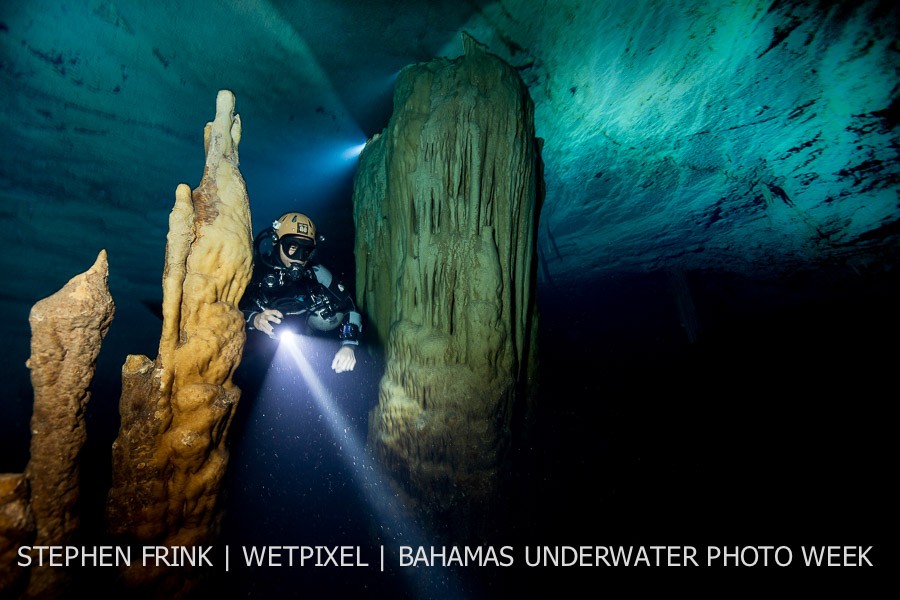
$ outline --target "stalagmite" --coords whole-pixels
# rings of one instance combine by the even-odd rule
[[[358,299],[386,348],[386,371],[381,381],[379,403],[370,416],[369,444],[412,503],[460,535],[482,532],[502,480],[516,417],[528,413],[536,364],[535,231],[542,189],[539,140],[534,137],[533,106],[525,85],[512,67],[486,51],[470,37],[464,35],[465,55],[455,60],[439,59],[405,68],[397,79],[392,120],[382,134],[370,140],[362,154],[354,186]]]
[[[217,503],[228,458],[226,436],[241,393],[231,379],[241,359],[245,338],[245,322],[237,307],[252,273],[251,219],[245,183],[238,167],[238,147],[241,131],[240,117],[234,114],[234,95],[225,89],[217,95],[215,120],[205,127],[206,166],[199,187],[193,191],[185,184],[178,185],[174,207],[170,214],[163,282],[163,324],[157,360],[131,354],[123,366],[123,387],[120,405],[121,427],[113,448],[113,480],[107,503],[107,516],[111,533],[131,542],[169,546],[196,546],[210,541],[216,533]],[[180,597],[189,591],[193,580],[187,568],[170,571],[137,565],[126,571],[123,578],[131,585],[155,586],[165,597]]]
[[[4,475],[0,480],[0,591],[7,592],[27,579],[27,588],[21,591],[23,598],[55,598],[63,595],[68,577],[64,570],[48,565],[32,566],[30,570],[13,567],[18,545],[57,546],[73,543],[79,524],[80,467],[79,456],[86,440],[85,411],[91,395],[89,391],[102,341],[112,321],[115,309],[108,287],[108,266],[106,252],[102,250],[90,270],[73,278],[58,292],[38,302],[32,307],[29,319],[32,331],[31,355],[26,363],[31,372],[34,400],[31,428],[30,458],[23,475]]]

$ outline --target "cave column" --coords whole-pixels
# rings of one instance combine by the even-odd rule
[[[394,113],[386,130],[368,142],[361,156],[354,187],[358,300],[385,348],[386,370],[380,384],[378,405],[370,415],[369,444],[410,503],[453,528],[487,519],[502,481],[514,432],[514,419],[530,406],[536,360],[535,231],[541,190],[539,144],[534,134],[533,106],[526,87],[512,67],[486,51],[473,39],[464,35],[465,55],[453,60],[439,59],[405,68],[399,76],[394,97]]]

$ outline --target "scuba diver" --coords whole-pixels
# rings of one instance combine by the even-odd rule
[[[309,217],[299,212],[288,212],[280,217],[258,235],[254,242],[254,275],[241,303],[249,330],[259,331],[274,339],[279,329],[299,326],[305,333],[311,329],[320,332],[337,331],[342,346],[334,356],[331,367],[337,373],[352,371],[356,364],[354,349],[358,345],[362,327],[361,317],[344,285],[335,280],[327,268],[311,261],[316,251],[317,242],[325,239],[317,234],[315,225]],[[272,245],[269,251],[262,250],[263,241]]]

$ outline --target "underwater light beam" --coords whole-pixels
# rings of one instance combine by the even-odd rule
[[[279,352],[286,351],[299,370],[302,377],[309,387],[312,396],[326,417],[330,431],[350,449],[349,454],[353,463],[354,471],[367,498],[376,510],[386,506],[387,500],[383,491],[385,482],[378,472],[378,468],[361,442],[353,438],[351,425],[347,420],[335,407],[335,402],[304,355],[300,345],[309,345],[311,341],[290,331],[286,331],[280,335]],[[368,483],[361,473],[367,471],[375,474],[376,481]],[[395,527],[399,537],[407,527]],[[388,519],[393,520],[397,518],[384,515]],[[395,526],[399,523],[389,523],[389,525]],[[357,457],[362,465],[356,462]]]
[[[400,500],[396,494],[389,492],[390,488],[386,479],[364,445],[353,436],[353,429],[344,417],[335,407],[335,402],[304,355],[301,346],[313,343],[308,338],[286,331],[280,335],[279,352],[286,351],[300,371],[302,377],[308,385],[312,396],[323,412],[329,427],[335,437],[343,442],[349,450],[352,471],[371,508],[378,516],[382,529],[399,544],[417,547],[428,546],[427,541],[421,530],[399,504]],[[459,590],[460,586],[450,571],[439,569],[404,569],[406,575],[414,579],[413,583],[432,596],[440,590]],[[400,548],[390,548],[392,552]]]
[[[349,160],[359,156],[362,151],[366,146],[366,142],[365,142],[352,146],[344,151],[342,154],[342,158]]]

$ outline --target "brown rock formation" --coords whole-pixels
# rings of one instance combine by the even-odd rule
[[[358,299],[386,346],[386,372],[381,381],[379,403],[370,416],[369,442],[396,482],[409,494],[409,500],[442,522],[447,517],[457,535],[482,533],[500,485],[512,434],[514,412],[527,410],[536,358],[535,253],[536,218],[541,194],[539,142],[534,136],[533,107],[528,91],[515,70],[465,36],[465,55],[455,60],[441,59],[405,68],[397,80],[392,118],[384,133],[370,140],[361,157],[354,188]]]
[[[18,548],[23,545],[30,545],[34,539],[36,528],[29,501],[27,478],[23,473],[0,475],[0,598],[17,597],[23,593],[29,570],[18,566]]]
[[[95,263],[88,271],[73,278],[58,292],[33,305],[29,319],[32,331],[31,355],[26,364],[31,371],[34,400],[31,428],[30,459],[25,471],[30,491],[30,506],[37,528],[34,546],[67,544],[72,541],[79,525],[78,504],[80,479],[78,457],[86,439],[84,413],[90,397],[89,389],[102,341],[114,316],[114,304],[108,289],[108,265],[105,251],[101,251]],[[54,597],[60,590],[64,576],[58,568],[44,566],[32,568],[28,590],[30,597]]]
[[[215,532],[217,502],[228,457],[225,439],[241,392],[231,380],[241,358],[245,339],[245,322],[237,307],[252,271],[252,241],[249,205],[245,184],[238,167],[238,147],[241,131],[240,117],[234,114],[234,95],[225,89],[218,94],[215,120],[205,128],[206,167],[199,187],[192,192],[185,183],[177,187],[175,204],[170,216],[163,284],[163,321],[159,352],[155,362],[144,356],[130,355],[123,368],[123,389],[120,404],[121,427],[113,448],[113,483],[108,497],[107,514],[111,534],[142,544],[195,546],[210,541]],[[135,566],[124,574],[128,584],[156,586],[164,597],[177,597],[189,591],[191,577],[185,568],[170,572]]]
[[[18,567],[18,550],[21,545],[45,546],[71,544],[74,539],[80,522],[78,506],[80,478],[79,455],[86,439],[84,415],[90,396],[89,388],[102,342],[110,326],[115,310],[108,288],[108,265],[105,251],[101,251],[90,270],[73,278],[59,291],[35,304],[30,313],[31,337],[31,355],[27,362],[34,391],[34,405],[31,423],[30,459],[24,474],[8,474],[0,476],[0,593],[32,598],[53,598],[62,596],[67,578],[63,570],[51,566]]]

